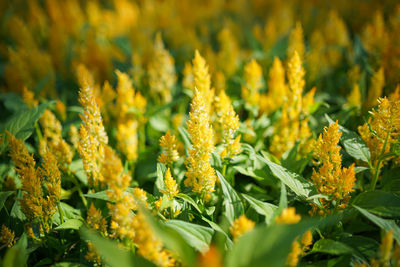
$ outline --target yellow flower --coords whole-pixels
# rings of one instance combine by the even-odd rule
[[[339,130],[339,127],[337,123],[330,125],[324,129],[324,133],[320,135],[315,145],[314,152],[314,157],[316,160],[315,164],[319,167],[318,172],[314,169],[311,178],[317,189],[318,193],[328,195],[330,200],[325,200],[321,199],[322,204],[325,206],[325,212],[330,212],[330,209],[335,208],[344,209],[350,197],[350,193],[354,191],[355,178],[354,163],[348,168],[342,168],[341,162],[340,147],[338,144],[342,134]]]
[[[215,99],[215,111],[219,125],[218,125],[221,130],[222,140],[224,145],[224,149],[221,155],[224,155],[221,157],[228,157],[230,158],[240,152],[240,136],[235,138],[236,132],[240,125],[238,116],[235,112],[231,103],[230,98],[226,95],[224,91],[221,91],[219,95]]]
[[[302,246],[302,250],[303,252],[309,249],[312,244],[313,241],[312,232],[309,230],[303,234],[300,242]]]
[[[258,104],[259,94],[259,90],[262,86],[262,69],[260,65],[253,59],[250,62],[245,65],[244,70],[244,76],[245,84],[243,88],[242,86],[242,96],[246,101],[248,103],[253,106],[257,105]]]
[[[231,77],[236,71],[238,66],[239,52],[240,52],[238,43],[231,31],[227,28],[223,28],[218,34],[217,38],[218,40],[220,49],[217,55],[217,63],[220,70],[222,70],[226,77]]]
[[[169,129],[166,134],[160,138],[160,146],[163,148],[164,152],[159,156],[158,161],[166,165],[172,165],[174,161],[175,162],[179,160],[178,145],[178,141],[174,135],[171,135]]]
[[[199,256],[198,263],[197,267],[222,267],[223,265],[223,260],[221,254],[219,250],[215,245],[211,245],[207,251],[204,254],[200,254]]]
[[[107,222],[105,218],[103,216],[101,212],[101,210],[97,209],[92,202],[87,213],[86,221],[89,226],[95,230],[100,232],[101,233],[106,234],[107,232]]]
[[[204,58],[200,54],[196,49],[194,58],[192,62],[193,66],[194,85],[197,90],[202,94],[205,107],[205,112],[209,115],[211,115],[211,107],[214,96],[214,92],[211,88],[211,82],[208,67]]]
[[[229,229],[232,236],[235,242],[243,235],[248,232],[252,231],[256,223],[246,217],[245,215],[241,215],[239,218],[235,219]]]
[[[187,168],[185,184],[187,186],[191,186],[193,191],[197,193],[201,193],[207,196],[214,191],[214,187],[216,180],[215,170],[211,167],[210,160],[211,154],[214,149],[213,136],[213,130],[210,123],[209,113],[205,101],[204,94],[200,91],[196,90],[191,104],[191,110],[189,114],[190,119],[187,121],[188,133],[192,144],[192,148],[189,152],[189,157],[186,163]]]
[[[301,219],[301,216],[298,214],[296,214],[296,211],[294,207],[290,207],[283,209],[281,214],[275,218],[275,222],[278,224],[294,224],[298,223]]]
[[[151,61],[148,67],[148,73],[150,90],[154,97],[159,97],[160,103],[167,103],[171,101],[171,91],[176,81],[176,76],[173,57],[169,53],[165,48],[160,33],[157,33],[155,41],[153,51],[153,56]]]
[[[295,27],[291,32],[289,38],[289,42],[287,50],[287,56],[289,59],[293,57],[296,52],[302,61],[304,59],[305,51],[303,32],[302,26],[300,22],[297,22]]]
[[[178,186],[172,176],[171,173],[170,169],[168,168],[165,174],[164,182],[165,184],[165,190],[161,190],[161,194],[162,193],[168,196],[169,199],[173,199],[179,192]]]
[[[378,106],[375,110],[371,111],[371,116],[368,120],[368,124],[366,123],[358,128],[358,130],[362,138],[369,148],[371,155],[371,161],[373,166],[376,167],[379,161],[381,155],[389,153],[392,145],[396,142],[400,135],[400,119],[398,115],[400,112],[400,100],[383,98],[379,98],[378,101]],[[384,164],[392,158],[387,157],[382,160],[382,164]]]
[[[299,256],[301,253],[302,252],[300,246],[299,242],[296,240],[294,241],[293,241],[291,246],[291,250],[288,256],[286,261],[286,265],[290,267],[294,267],[297,266],[299,260]]]
[[[35,168],[36,163],[32,155],[30,155],[22,140],[15,138],[11,133],[7,132],[10,148],[10,156],[16,166],[15,170],[19,174],[22,184],[23,198],[18,200],[20,201],[22,210],[28,219],[32,222],[38,219],[41,223],[41,226],[47,233],[51,227],[50,221],[56,210],[57,203],[59,202],[61,193],[61,176],[59,171],[57,162],[53,154],[47,150],[43,156],[43,163],[41,167]]]
[[[262,94],[259,100],[260,112],[269,114],[282,106],[285,101],[287,101],[288,95],[288,90],[287,86],[285,82],[285,72],[282,63],[278,57],[275,57],[271,68],[269,72],[268,86],[268,90],[267,94]]]
[[[383,88],[385,84],[384,69],[381,67],[379,70],[374,73],[371,79],[371,85],[368,91],[368,95],[364,107],[367,110],[373,107],[378,103],[377,101],[379,97],[381,97],[383,90]]]
[[[347,101],[346,106],[351,107],[361,107],[362,102],[361,95],[361,94],[358,83],[355,83],[350,93],[347,97]]]
[[[138,254],[154,263],[158,266],[162,266],[169,267],[175,265],[175,261],[169,252],[163,248],[163,245],[160,239],[155,235],[144,214],[139,210],[133,218],[133,225],[137,233],[134,238],[134,241],[138,248]]]
[[[38,105],[38,101],[35,98],[35,97],[34,93],[30,90],[29,90],[25,87],[24,86],[23,93],[23,99],[25,103],[26,105],[27,103],[28,108],[33,108],[37,106]]]
[[[8,247],[12,247],[13,246],[15,242],[14,237],[15,239],[15,235],[14,231],[13,231],[6,226],[4,225],[2,225],[1,230],[0,239],[0,243],[2,243],[8,246]]]
[[[183,74],[182,84],[184,88],[193,91],[194,89],[194,78],[193,73],[192,66],[190,62],[185,62],[184,68],[182,72]]]

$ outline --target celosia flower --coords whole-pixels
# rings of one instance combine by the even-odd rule
[[[14,231],[13,231],[6,226],[4,225],[3,224],[1,228],[0,239],[0,243],[2,243],[10,247],[14,245],[15,241],[14,239],[15,235]]]
[[[360,86],[356,83],[355,83],[350,93],[347,97],[347,101],[346,106],[351,107],[356,107],[360,108],[362,103],[361,100],[361,93],[359,87]]]
[[[240,152],[240,135],[235,138],[236,132],[240,125],[238,116],[235,112],[231,103],[230,99],[223,90],[215,99],[215,111],[219,125],[220,130],[221,128],[222,141],[224,145],[224,149],[221,153],[222,158],[226,157],[230,158]]]
[[[337,123],[330,125],[324,129],[324,133],[320,135],[315,145],[314,152],[314,158],[316,159],[316,163],[319,168],[317,172],[314,168],[311,178],[319,193],[329,196],[329,200],[325,200],[321,199],[322,204],[325,206],[325,212],[331,212],[331,208],[335,208],[341,210],[345,208],[350,196],[349,194],[354,191],[355,178],[354,163],[348,168],[342,168],[341,162],[340,147],[338,144],[342,134],[339,130],[339,127]],[[313,212],[315,212],[316,206],[313,207]],[[336,206],[332,206],[334,202]]]
[[[214,187],[216,180],[215,170],[211,167],[210,160],[211,154],[214,148],[213,139],[213,131],[210,124],[209,113],[205,101],[204,94],[200,91],[196,90],[191,105],[190,118],[187,122],[189,137],[192,144],[192,148],[189,152],[189,157],[186,163],[187,168],[185,184],[187,186],[191,186],[193,191],[197,193],[202,193],[206,197],[208,197],[210,193],[214,191]]]
[[[193,73],[192,66],[190,62],[185,62],[184,68],[182,72],[183,75],[182,84],[184,88],[192,91],[193,89],[194,91],[194,78]]]
[[[108,137],[104,129],[100,110],[96,103],[92,88],[87,87],[82,89],[81,87],[79,101],[84,109],[84,114],[81,115],[82,123],[80,129],[80,140],[78,148],[78,151],[82,160],[84,168],[89,178],[89,183],[93,186],[102,185],[103,179],[101,172],[101,168],[104,158],[104,147],[108,142]]]
[[[52,153],[47,150],[43,157],[43,163],[41,167],[35,168],[36,163],[32,155],[30,155],[22,140],[15,138],[11,133],[7,132],[10,148],[10,156],[15,164],[16,166],[15,171],[19,174],[22,184],[23,198],[18,200],[20,201],[22,210],[28,219],[32,222],[36,220],[40,220],[42,229],[47,232],[50,230],[51,225],[49,225],[50,221],[56,210],[56,206],[60,199],[61,189],[61,177],[56,160]]]
[[[259,97],[259,90],[262,86],[262,70],[260,65],[253,59],[250,62],[245,65],[244,70],[244,76],[245,84],[242,88],[242,96],[246,101],[248,103],[253,106],[257,105]]]
[[[377,71],[375,72],[371,78],[371,84],[368,93],[367,99],[365,103],[364,108],[368,110],[369,109],[373,107],[378,103],[377,101],[379,97],[381,97],[385,83],[384,71],[382,67]]]
[[[300,22],[297,22],[295,27],[291,32],[289,38],[289,42],[287,50],[287,56],[289,59],[293,57],[296,52],[299,56],[302,61],[304,59],[305,51],[305,47],[302,26]]]
[[[178,145],[178,141],[174,135],[171,135],[169,129],[166,134],[160,138],[160,145],[163,149],[164,152],[158,157],[158,161],[166,165],[170,166],[175,162],[179,160]]]
[[[234,241],[237,241],[239,238],[240,237],[246,233],[252,231],[256,223],[246,217],[245,215],[241,215],[239,218],[235,219],[229,229]]]
[[[260,112],[269,114],[282,106],[285,101],[287,101],[289,91],[285,82],[285,72],[282,63],[278,57],[275,57],[271,68],[269,72],[268,86],[268,90],[267,94],[263,94],[260,96],[259,103]]]
[[[151,62],[149,63],[148,70],[149,83],[151,94],[159,99],[161,103],[167,103],[171,101],[171,90],[174,85],[176,81],[176,76],[173,57],[169,53],[165,48],[160,33],[157,33],[155,41],[153,51],[153,56]]]
[[[194,83],[195,89],[199,91],[202,95],[205,106],[205,111],[210,117],[211,113],[211,107],[214,96],[214,90],[211,89],[211,82],[208,67],[204,58],[200,54],[196,49],[194,58],[192,62],[193,66]]]
[[[239,52],[239,47],[237,41],[231,31],[227,28],[223,28],[218,34],[217,38],[219,43],[220,48],[217,55],[217,63],[220,70],[222,70],[226,77],[230,77],[236,72],[238,65]]]
[[[29,108],[33,108],[37,106],[38,104],[38,102],[35,98],[35,97],[34,93],[30,90],[29,90],[25,87],[24,86],[23,93],[23,99],[25,103],[28,107]]]
[[[92,202],[88,210],[86,219],[86,223],[93,229],[100,232],[100,233],[105,234],[107,233],[107,222],[105,218],[103,216],[101,212],[101,210],[97,209]]]
[[[170,169],[168,168],[165,174],[164,182],[165,184],[165,190],[160,190],[163,194],[167,195],[169,199],[173,199],[179,192],[178,186],[172,176],[171,173]]]
[[[211,245],[207,251],[204,254],[200,254],[199,256],[198,263],[197,267],[222,267],[223,265],[223,260],[221,254],[219,250],[215,245]]]
[[[278,224],[295,224],[299,222],[301,220],[301,216],[298,214],[296,214],[296,211],[294,207],[290,207],[283,209],[280,215],[275,218],[275,222]]]

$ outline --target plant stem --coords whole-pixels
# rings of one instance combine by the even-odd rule
[[[379,159],[376,166],[374,170],[373,177],[370,190],[373,191],[375,190],[376,185],[379,175],[381,167],[382,167],[381,164],[385,156],[385,152],[389,137],[391,133],[391,131],[389,131],[385,139],[385,141],[381,152],[378,158],[380,158]]]
[[[60,216],[61,224],[65,223],[64,222],[64,219],[63,212],[59,201],[57,204],[57,205]]]

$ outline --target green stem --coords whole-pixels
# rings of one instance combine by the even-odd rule
[[[227,164],[224,162],[222,170],[222,176],[225,178],[226,173],[227,169]]]
[[[87,207],[87,202],[86,198],[85,198],[80,186],[79,182],[73,173],[69,170],[68,171],[68,176],[71,177],[72,181],[75,185],[77,189],[79,195],[85,207],[86,209]]]
[[[57,204],[57,205],[60,216],[61,224],[65,223],[64,222],[64,217],[63,212],[59,201]]]
[[[40,128],[37,122],[35,122],[35,128],[37,136],[38,136],[39,142],[43,140],[43,136],[41,132]]]
[[[382,162],[385,156],[385,152],[389,137],[391,133],[391,131],[389,131],[385,139],[385,141],[381,152],[378,158],[380,158],[379,159],[376,166],[374,170],[372,183],[371,184],[371,191],[374,191],[376,186],[377,180],[378,180]]]

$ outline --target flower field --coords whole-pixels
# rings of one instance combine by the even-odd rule
[[[0,2],[0,266],[11,267],[36,266],[73,267],[84,266],[139,267],[158,266],[218,267],[265,266],[332,266],[379,267],[400,266],[400,2],[393,0],[378,1],[224,0],[191,1],[187,0],[16,0]]]

